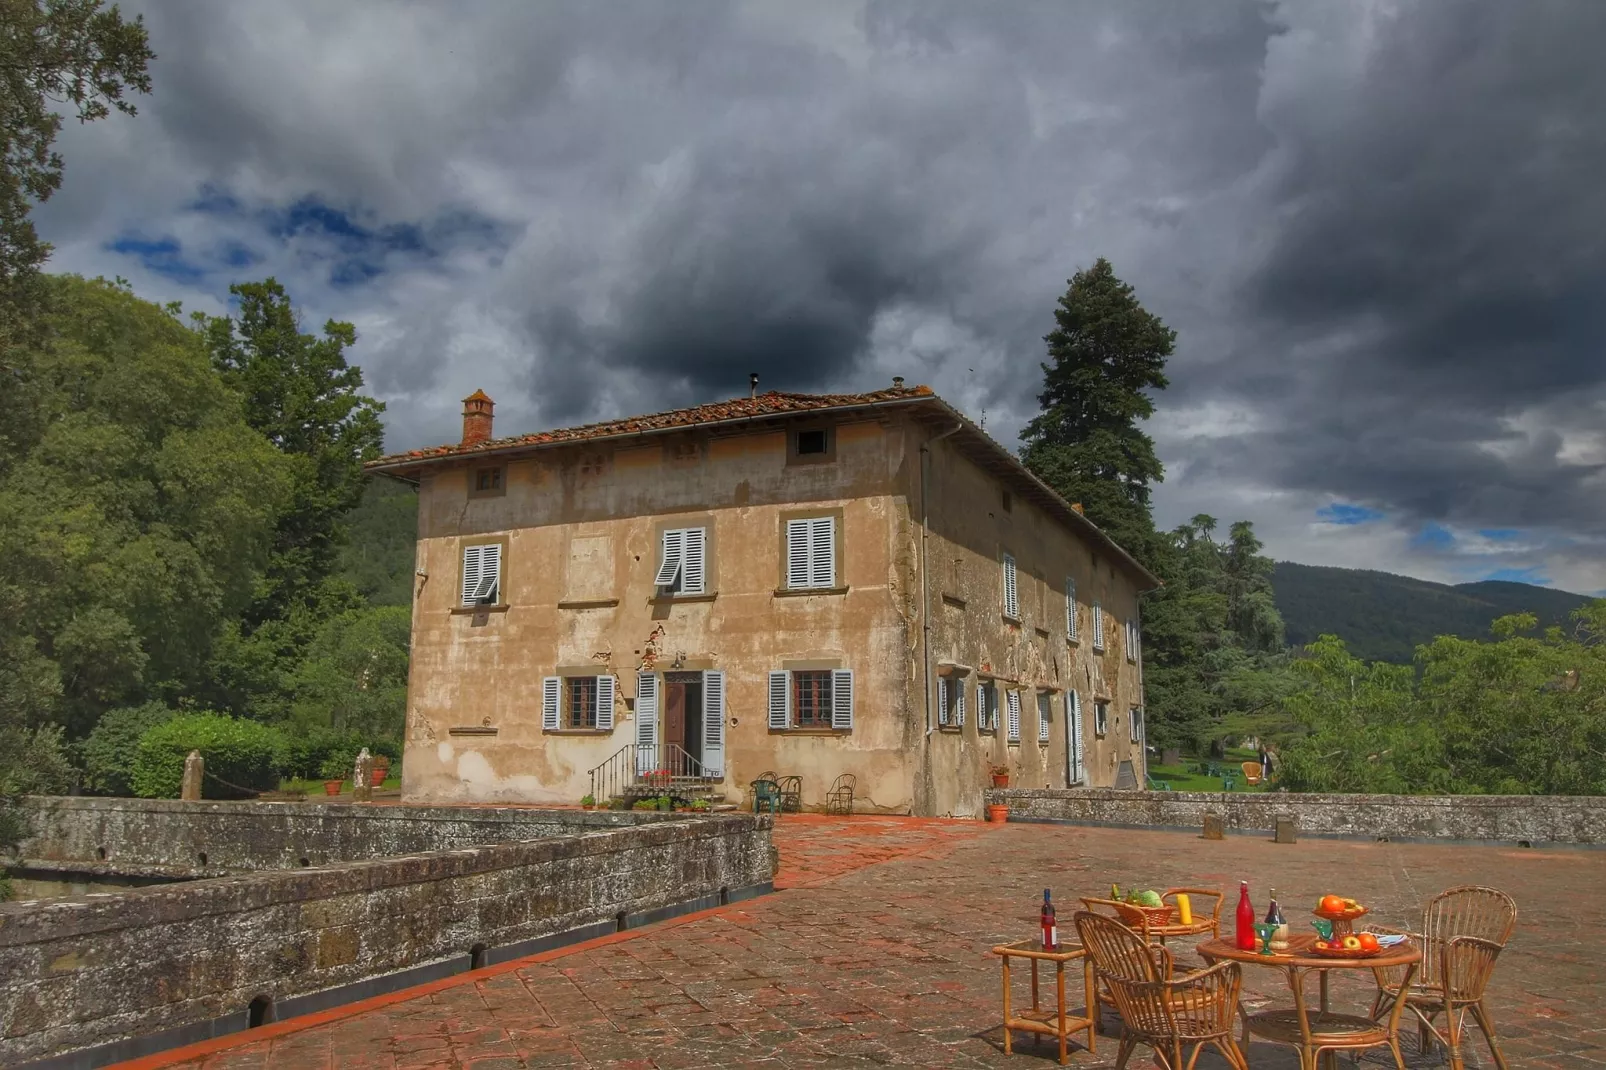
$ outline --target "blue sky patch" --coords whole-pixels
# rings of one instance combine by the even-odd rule
[[[1477,533],[1484,538],[1493,541],[1512,541],[1522,537],[1522,531],[1518,529],[1498,528],[1480,529]]]
[[[1419,532],[1411,539],[1411,546],[1418,548],[1440,550],[1446,550],[1452,548],[1456,541],[1453,533],[1443,526],[1432,521],[1423,525]]]
[[[1492,571],[1483,578],[1490,581],[1501,581],[1531,584],[1541,586],[1549,585],[1551,581],[1541,565],[1524,568],[1503,568]]]
[[[181,282],[192,283],[205,278],[208,273],[206,268],[184,257],[181,243],[173,237],[150,239],[134,235],[123,235],[104,245],[108,251],[136,258],[145,269],[156,275]]]
[[[1323,522],[1345,526],[1362,524],[1382,519],[1384,515],[1382,512],[1365,507],[1346,503],[1335,502],[1316,511],[1317,518]]]

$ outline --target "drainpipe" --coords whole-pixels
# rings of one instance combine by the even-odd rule
[[[920,478],[921,516],[920,565],[922,602],[922,649],[925,722],[925,735],[928,740],[934,729],[932,711],[932,668],[930,651],[931,619],[929,602],[928,553],[927,541],[929,532],[928,479],[930,446],[962,430],[964,424],[956,424],[952,429],[929,439],[920,446],[921,462]]]

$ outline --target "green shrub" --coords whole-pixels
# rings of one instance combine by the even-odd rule
[[[132,794],[132,771],[140,738],[148,730],[177,716],[177,712],[158,701],[139,706],[108,710],[81,745],[80,751],[85,773],[85,788],[92,793],[113,796],[127,796]]]
[[[391,760],[393,769],[400,765],[401,747],[397,741],[386,739],[370,739],[355,731],[339,731],[325,727],[316,727],[309,730],[294,730],[287,733],[283,771],[286,776],[306,779],[319,778],[334,779],[334,775],[325,771],[331,761],[341,769],[340,776],[351,777],[358,751],[366,746],[374,757],[385,756]]]
[[[278,730],[261,723],[208,712],[182,715],[148,729],[140,738],[130,780],[136,796],[150,798],[177,798],[181,791],[184,760],[191,750],[199,751],[206,762],[202,793],[205,798],[239,798],[278,787],[285,742]]]

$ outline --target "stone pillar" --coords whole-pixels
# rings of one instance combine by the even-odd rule
[[[200,801],[203,795],[202,786],[204,771],[204,759],[198,751],[192,750],[186,758],[184,764],[181,788],[181,800],[190,801]]]
[[[1274,842],[1279,843],[1295,843],[1297,836],[1297,818],[1293,815],[1278,815],[1275,820],[1275,827]]]
[[[1204,815],[1203,826],[1203,838],[1210,840],[1224,840],[1224,822],[1221,813],[1208,812]]]
[[[354,776],[354,802],[370,802],[372,798],[372,780],[373,760],[367,748],[363,747],[356,758]]]

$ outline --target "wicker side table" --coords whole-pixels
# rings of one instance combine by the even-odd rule
[[[1003,1033],[1005,1054],[1012,1054],[1012,1030],[1026,1031],[1038,1036],[1057,1037],[1059,1064],[1064,1065],[1068,1060],[1067,1040],[1072,1034],[1085,1032],[1087,1051],[1096,1052],[1097,1003],[1095,997],[1095,979],[1092,964],[1083,947],[1061,944],[1060,951],[1045,951],[1036,939],[993,947],[992,953],[1000,957],[1002,965]],[[1013,1010],[1011,987],[1011,958],[1030,959],[1031,989],[1031,1008],[1017,1012]],[[1066,1002],[1065,965],[1080,959],[1083,965],[1084,1017],[1067,1014]],[[1052,1008],[1044,1008],[1040,1003],[1039,962],[1049,962],[1055,965],[1055,1002]]]

